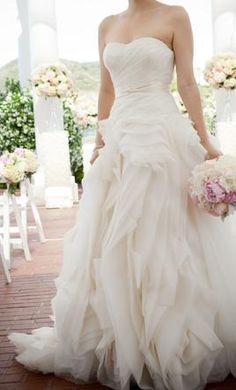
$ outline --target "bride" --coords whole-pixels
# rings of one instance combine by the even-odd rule
[[[190,21],[185,9],[179,6],[170,6],[154,0],[129,0],[129,8],[120,14],[106,17],[99,26],[99,41],[101,76],[101,85],[99,97],[99,117],[95,148],[91,160],[91,167],[83,179],[83,192],[76,224],[65,236],[63,269],[56,281],[57,293],[51,302],[55,321],[54,326],[37,329],[30,334],[13,333],[8,337],[17,347],[17,360],[29,369],[62,376],[77,383],[99,382],[114,389],[128,390],[135,383],[142,389],[157,389],[186,390],[203,389],[207,382],[223,381],[230,372],[236,377],[236,247],[228,219],[224,222],[197,209],[188,196],[188,178],[194,166],[206,159],[217,158],[221,153],[211,142],[205,127],[199,93],[193,73],[193,42]],[[170,90],[174,67],[176,67],[179,92],[188,110],[189,119],[180,114]]]

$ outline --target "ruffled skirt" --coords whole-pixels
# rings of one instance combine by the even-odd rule
[[[17,360],[30,369],[65,377],[77,383],[99,382],[114,389],[128,390],[132,380],[143,389],[153,389],[190,390],[203,389],[207,382],[221,381],[231,372],[236,376],[236,247],[229,220],[224,221],[208,215],[197,209],[188,196],[188,178],[193,167],[203,160],[206,152],[199,142],[199,138],[189,119],[182,117],[169,95],[148,94],[140,100],[138,94],[117,99],[108,119],[100,121],[100,128],[105,144],[98,158],[83,179],[83,191],[76,224],[65,236],[64,259],[62,271],[56,280],[57,292],[51,303],[55,321],[54,327],[36,329],[29,335],[14,333],[10,335],[11,341],[16,345],[18,353]]]

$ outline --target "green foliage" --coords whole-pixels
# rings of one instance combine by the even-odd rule
[[[0,150],[3,151],[7,150],[11,152],[17,147],[22,147],[30,149],[35,149],[35,136],[34,129],[33,106],[32,94],[27,90],[21,91],[19,83],[12,80],[7,79],[5,85],[5,89],[0,96]]]
[[[212,88],[213,87],[205,86],[199,86],[201,97],[202,95],[202,102],[204,118],[206,125],[206,127],[210,133],[215,134],[216,130],[216,107],[214,95]]]
[[[7,79],[5,83],[5,89],[0,94],[0,152],[7,150],[11,152],[17,147],[21,147],[33,150],[35,149],[35,136],[34,127],[33,104],[33,99],[31,91],[27,89],[21,89],[19,84],[20,83],[14,80]],[[81,182],[83,175],[82,142],[82,130],[78,128],[72,110],[65,100],[64,102],[64,120],[65,130],[68,131],[69,137],[70,156],[72,173],[75,177],[77,183]]]
[[[70,160],[71,165],[71,169],[75,178],[76,183],[80,183],[83,177],[83,170],[82,145],[82,138],[83,132],[81,128],[75,124],[75,118],[70,106],[65,99],[63,103],[64,115],[64,126],[66,131],[68,131],[69,137]]]

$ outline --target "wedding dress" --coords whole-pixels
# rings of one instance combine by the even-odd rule
[[[65,377],[77,383],[98,381],[114,389],[127,390],[134,381],[143,389],[153,389],[190,390],[203,389],[207,382],[222,381],[231,371],[236,377],[236,244],[231,232],[229,220],[222,221],[201,211],[193,204],[188,195],[188,178],[193,167],[205,159],[206,150],[199,143],[199,137],[190,120],[181,114],[169,89],[174,69],[174,52],[162,41],[153,37],[142,37],[127,43],[111,42],[106,45],[103,55],[105,64],[109,71],[114,85],[116,97],[108,118],[100,121],[99,125],[105,144],[95,162],[83,179],[83,193],[75,226],[66,234],[65,239],[63,268],[56,281],[57,293],[51,302],[55,321],[53,328],[45,327],[35,330],[29,335],[14,333],[8,336],[17,348],[17,360],[30,369]]]

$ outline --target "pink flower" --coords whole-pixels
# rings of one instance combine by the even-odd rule
[[[6,165],[8,161],[8,157],[6,155],[2,155],[1,157],[0,155],[0,163],[4,165]]]
[[[226,193],[224,189],[218,182],[208,181],[205,185],[205,191],[207,199],[210,203],[218,203],[224,200],[225,198]]]
[[[236,203],[236,192],[230,192],[226,194],[224,200],[225,202],[230,204],[232,203]]]
[[[23,157],[24,155],[24,149],[22,148],[17,148],[14,150],[14,154],[16,154],[18,156]]]

